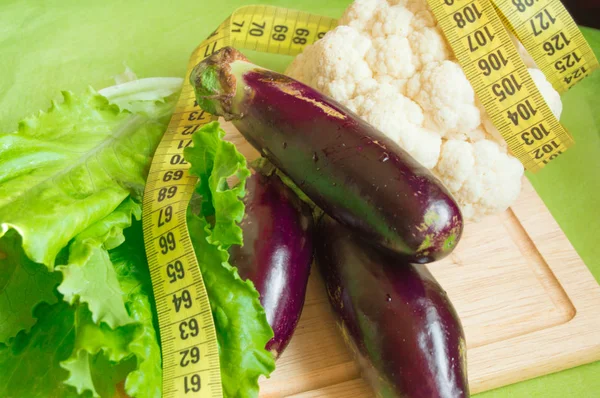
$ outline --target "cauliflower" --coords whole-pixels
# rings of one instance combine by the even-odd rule
[[[296,57],[287,70],[287,74],[338,100],[400,145],[424,166],[431,170],[447,187],[460,205],[465,219],[474,220],[503,211],[515,201],[521,191],[521,181],[524,171],[520,162],[507,151],[506,143],[485,112],[469,82],[454,56],[425,0],[356,0],[344,13],[337,27]],[[520,44],[513,38],[525,60],[532,78],[555,115],[559,119],[562,109],[560,97]]]

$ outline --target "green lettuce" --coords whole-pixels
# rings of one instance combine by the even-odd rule
[[[79,394],[89,391],[95,397],[101,396],[98,390],[110,390],[114,395],[115,385],[119,380],[110,385],[95,382],[93,374],[94,368],[97,364],[96,359],[100,354],[107,359],[107,366],[103,367],[103,372],[111,372],[112,367],[128,363],[131,367],[123,376],[135,368],[135,363],[131,361],[122,361],[131,357],[128,346],[136,329],[136,325],[112,329],[104,324],[97,324],[92,319],[91,314],[86,305],[75,306],[74,333],[74,348],[69,357],[59,365],[69,372],[69,376],[63,384],[73,386]],[[99,389],[98,385],[103,385]]]
[[[117,105],[120,109],[124,109],[137,114],[154,115],[162,114],[165,104],[169,108],[173,93],[178,92],[182,85],[183,79],[179,78],[155,78],[135,79],[135,75],[133,75],[134,80],[129,81],[99,90],[99,93],[105,97],[112,103]]]
[[[33,309],[39,304],[43,302],[50,304],[56,303],[58,299],[54,293],[54,289],[60,281],[60,274],[49,272],[47,268],[30,260],[23,251],[21,243],[21,237],[13,231],[9,231],[4,238],[0,239],[0,343],[6,343],[21,330],[28,331],[36,321],[33,315]]]
[[[104,218],[129,196],[140,199],[142,195],[150,159],[163,133],[174,103],[158,108],[160,112],[151,116],[125,111],[90,89],[89,93],[79,96],[63,91],[64,102],[54,102],[50,110],[21,121],[17,133],[0,134],[0,238],[12,228],[21,235],[24,252],[32,261],[44,264],[52,269],[57,255],[74,237],[90,225]]]
[[[126,239],[125,232],[141,216],[141,206],[128,198],[112,213],[104,219],[88,228],[74,239],[70,246],[69,260],[78,259],[80,263],[70,262],[68,266],[58,267],[65,277],[57,290],[64,294],[64,300],[77,305],[76,322],[76,344],[71,356],[60,365],[71,373],[65,383],[77,388],[78,392],[90,391],[93,396],[100,396],[92,377],[93,368],[91,364],[97,354],[101,354],[114,364],[134,355],[138,366],[130,370],[145,379],[147,389],[160,389],[160,352],[153,322],[151,297],[151,283],[144,252],[141,229],[137,231],[140,238]],[[117,319],[116,315],[124,313],[124,322],[119,322],[116,326],[104,320]],[[157,359],[158,377],[154,368],[147,368],[147,361]],[[145,345],[144,355],[134,349],[141,339]],[[93,308],[102,310],[95,314]],[[75,289],[78,295],[71,294]],[[140,306],[140,293],[143,298]],[[143,396],[159,396],[147,394]]]
[[[58,365],[69,357],[74,347],[74,325],[75,311],[66,304],[62,302],[51,306],[45,303],[38,306],[35,311],[37,322],[28,333],[21,331],[8,346],[0,344],[0,396],[6,398],[19,398],[76,397],[77,393],[74,388],[63,383],[68,376],[68,372]]]
[[[131,397],[160,397],[162,385],[162,365],[161,352],[158,340],[158,326],[150,273],[148,268],[144,245],[141,221],[133,221],[132,226],[124,231],[125,240],[122,245],[110,251],[110,257],[117,274],[127,310],[138,326],[128,346],[129,351],[134,355],[137,361],[137,368],[128,374],[125,383],[125,390]]]
[[[113,236],[120,236],[115,240],[107,240],[114,242],[123,242],[116,247],[95,247],[93,251],[101,253],[105,257],[104,261],[96,263],[92,254],[89,261],[78,267],[83,269],[80,283],[88,285],[107,280],[106,275],[111,273],[117,284],[111,297],[105,297],[103,289],[90,291],[89,303],[97,304],[105,300],[119,303],[117,308],[123,306],[130,322],[115,328],[95,320],[86,303],[78,302],[75,320],[75,346],[69,358],[61,363],[62,367],[69,371],[69,377],[64,383],[76,388],[79,393],[89,391],[94,396],[107,396],[100,393],[100,390],[113,391],[115,386],[99,376],[94,377],[94,366],[100,354],[112,364],[128,370],[121,380],[125,379],[125,391],[132,397],[160,397],[161,389],[161,356],[157,330],[151,280],[145,254],[141,224],[134,216],[140,214],[140,206],[131,200],[127,200],[105,219],[89,228],[84,235],[89,239],[92,231],[96,231],[102,236],[107,236],[103,231],[113,231]],[[122,363],[130,362],[133,357],[135,366],[127,368]],[[78,236],[71,245],[73,247],[80,241]]]
[[[141,207],[129,197],[112,213],[99,222],[94,224],[79,234],[69,246],[69,254],[68,265],[57,267],[63,274],[63,280],[58,289],[66,301],[73,303],[77,300],[87,303],[92,313],[94,322],[105,322],[112,328],[134,322],[126,310],[116,272],[109,256],[108,250],[118,246],[125,241],[123,230],[131,225],[131,219],[135,216],[138,220],[141,216]]]
[[[22,121],[17,132],[0,135],[0,397],[113,397],[118,390],[134,397],[160,397],[162,385],[161,354],[156,311],[140,222],[142,194],[152,155],[165,129],[174,106],[181,79],[143,79],[80,95],[64,92],[64,102],[53,104],[52,109]],[[273,335],[259,301],[258,293],[251,282],[242,280],[228,261],[228,246],[243,243],[239,224],[245,211],[242,199],[249,174],[245,159],[232,144],[223,141],[224,133],[215,122],[197,131],[193,137],[194,146],[187,149],[185,154],[193,174],[199,177],[195,198],[200,204],[197,213],[188,208],[188,226],[205,282],[217,331],[223,388],[227,398],[258,396],[258,376],[270,374],[274,368],[273,356],[263,348]],[[230,189],[228,182],[233,177],[241,182]]]
[[[104,242],[92,247],[87,258],[81,265],[71,264],[67,267],[76,267],[80,273],[68,283],[75,285],[88,286],[100,285],[98,289],[87,289],[86,302],[62,298],[73,305],[62,309],[70,314],[69,356],[58,363],[68,373],[62,379],[63,385],[74,387],[75,393],[94,396],[113,396],[116,383],[125,380],[125,389],[129,395],[143,397],[160,397],[161,379],[161,360],[155,321],[150,277],[144,250],[141,222],[135,221],[133,215],[139,215],[141,210],[139,205],[128,199],[106,218],[88,228],[70,244],[71,254],[85,252],[80,248],[81,242]],[[129,321],[125,325],[114,328],[94,318],[88,304],[102,307],[101,302],[117,303],[116,309],[123,308]],[[114,279],[116,286],[109,297],[102,284],[112,284]],[[59,333],[45,338],[57,343],[64,337]],[[15,380],[6,380],[5,384],[11,387],[10,393],[19,396],[14,389]],[[10,374],[10,363],[0,366],[1,373]],[[67,272],[61,285],[73,277]],[[99,253],[104,261],[96,261],[95,257]],[[57,392],[65,389],[62,385],[57,387]],[[107,251],[114,243],[119,246]],[[111,305],[106,305],[107,310],[114,310]],[[35,377],[34,373],[20,377]],[[49,273],[45,267],[40,266],[43,272]],[[4,382],[0,375],[0,383]],[[111,245],[105,246],[109,241]]]
[[[259,295],[251,281],[243,281],[235,268],[228,263],[229,256],[227,248],[234,244],[242,244],[242,231],[238,224],[244,216],[244,205],[240,198],[245,194],[245,182],[250,174],[244,157],[236,150],[234,145],[222,140],[225,134],[216,121],[198,130],[193,137],[193,146],[185,149],[185,159],[192,164],[190,172],[200,178],[196,191],[203,200],[202,215],[195,215],[189,209],[187,217],[188,227],[210,301],[217,332],[223,389],[226,397],[258,397],[258,379],[260,375],[269,375],[275,367],[273,356],[264,348],[274,334],[267,321],[265,313],[259,301]],[[226,181],[234,176],[240,181],[235,187],[229,188]],[[214,220],[212,224],[207,219]]]
[[[0,135],[0,287],[0,354],[5,361],[0,361],[0,397],[56,396],[113,396],[117,383],[123,383],[130,396],[159,397],[161,386],[161,360],[150,277],[144,251],[141,228],[135,229],[135,236],[127,241],[127,232],[141,215],[140,201],[152,155],[166,127],[179,87],[156,78],[151,85],[144,85],[149,92],[130,92],[125,98],[118,89],[111,94],[120,97],[120,108],[92,90],[78,97],[66,92],[64,102],[21,123],[18,132]]]

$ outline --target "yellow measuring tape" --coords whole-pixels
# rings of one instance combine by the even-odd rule
[[[191,144],[191,135],[201,126],[216,119],[197,107],[193,90],[187,78],[194,65],[225,46],[230,46],[278,54],[295,55],[337,25],[335,19],[287,9],[268,6],[246,6],[237,10],[225,21],[194,51],[188,65],[188,73],[175,111],[155,154],[150,170],[143,200],[143,223],[145,244],[159,319],[163,366],[163,397],[223,397],[217,341],[210,305],[187,229],[186,210],[197,180],[188,173],[189,166],[184,160],[183,149]],[[491,3],[487,0],[429,0],[430,5],[476,92],[515,155],[531,170],[537,170],[568,147],[572,140],[553,115],[537,90]],[[514,30],[556,87],[569,88],[599,65],[576,27],[555,1],[518,0],[494,1]],[[511,4],[518,11],[511,13],[506,8]],[[529,23],[532,27],[530,34],[525,29]]]
[[[544,1],[532,0],[494,0],[493,4],[499,11],[503,21],[523,44],[537,64],[558,92],[565,92],[599,66],[593,51],[582,35],[579,29],[562,4],[559,0],[548,0]]]
[[[535,85],[510,38],[509,33],[502,21],[514,32],[554,86],[563,91],[571,87],[598,66],[598,62],[572,19],[558,0],[492,0],[493,4],[488,0],[427,0],[468,79],[471,83],[486,111],[514,154],[529,171],[537,172],[573,144],[573,139],[553,114]]]

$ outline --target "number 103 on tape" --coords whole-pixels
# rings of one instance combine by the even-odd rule
[[[552,112],[534,83],[511,38],[509,31],[516,35],[549,80],[557,90],[564,91],[598,67],[598,62],[573,21],[560,2],[549,0],[429,0],[429,4],[468,79],[471,83],[486,111],[514,154],[528,170],[535,172],[539,170],[573,144],[573,139]]]

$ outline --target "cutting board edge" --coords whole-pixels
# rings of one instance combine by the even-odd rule
[[[474,356],[481,361],[480,368],[496,370],[481,376],[468,375],[471,394],[477,394],[553,373],[594,362],[600,359],[600,334],[592,332],[600,329],[600,313],[595,313],[592,318],[586,313],[582,314],[578,313],[573,319],[561,325],[545,329],[500,342],[486,345],[472,349],[468,353],[471,362]],[[298,392],[291,395],[295,398],[317,392],[361,379],[354,376],[325,387]],[[539,349],[533,348],[529,339],[536,334],[540,335],[536,347],[547,345],[555,348],[540,353]],[[576,326],[590,330],[590,334],[578,334],[574,340],[571,329]],[[577,349],[567,352],[562,350],[561,344],[576,345]],[[490,349],[499,351],[492,357]],[[517,359],[514,354],[515,351],[520,352]],[[515,359],[520,365],[514,365]],[[494,367],[487,366],[492,362]],[[272,394],[268,397],[277,397]]]
[[[517,202],[511,209],[543,258],[554,277],[560,285],[574,309],[573,316],[563,323],[501,341],[474,348],[468,351],[468,361],[476,363],[469,368],[482,369],[483,374],[470,374],[470,384],[473,393],[482,392],[600,360],[600,333],[592,333],[600,329],[600,286],[528,180],[524,179],[522,193],[528,199]],[[541,212],[529,211],[532,206],[544,208]],[[548,238],[548,229],[555,234],[552,240]],[[573,330],[588,331],[590,333],[574,333]],[[570,346],[570,351],[565,350],[565,346]],[[531,345],[531,340],[536,341],[535,345]],[[571,260],[564,261],[565,256]]]
[[[475,348],[468,352],[468,359],[471,367],[487,370],[481,374],[476,373],[469,376],[472,393],[477,393],[486,391],[568,369],[600,360],[600,334],[591,332],[587,334],[574,334],[572,329],[577,328],[591,330],[600,330],[600,313],[590,314],[586,312],[579,313],[570,321],[560,325],[496,343]],[[536,340],[535,347],[531,343],[531,338]],[[565,346],[571,347],[569,351],[564,350]]]
[[[471,393],[475,394],[491,390],[560,371],[594,362],[600,359],[600,334],[578,335],[575,340],[570,329],[574,326],[572,322],[577,323],[589,330],[600,330],[600,313],[596,317],[582,316],[578,314],[572,320],[561,325],[520,336],[516,338],[471,349],[468,353],[471,363],[475,354],[475,360],[481,360],[480,368],[495,369],[495,371],[481,376],[474,376],[469,373],[469,382]],[[536,349],[532,349],[531,342],[527,340],[536,334],[540,334],[536,347],[548,344],[558,348],[541,353]],[[291,396],[301,395],[330,388],[336,385],[350,382],[361,378],[351,377],[325,387],[296,392]],[[577,346],[577,350],[566,352],[557,346],[563,343]],[[521,365],[514,367],[514,350],[519,352],[518,360]],[[499,350],[491,359],[489,349]],[[269,397],[277,397],[271,390]],[[350,363],[337,365],[351,367]],[[492,361],[495,367],[487,366]],[[531,362],[524,362],[528,357]]]

